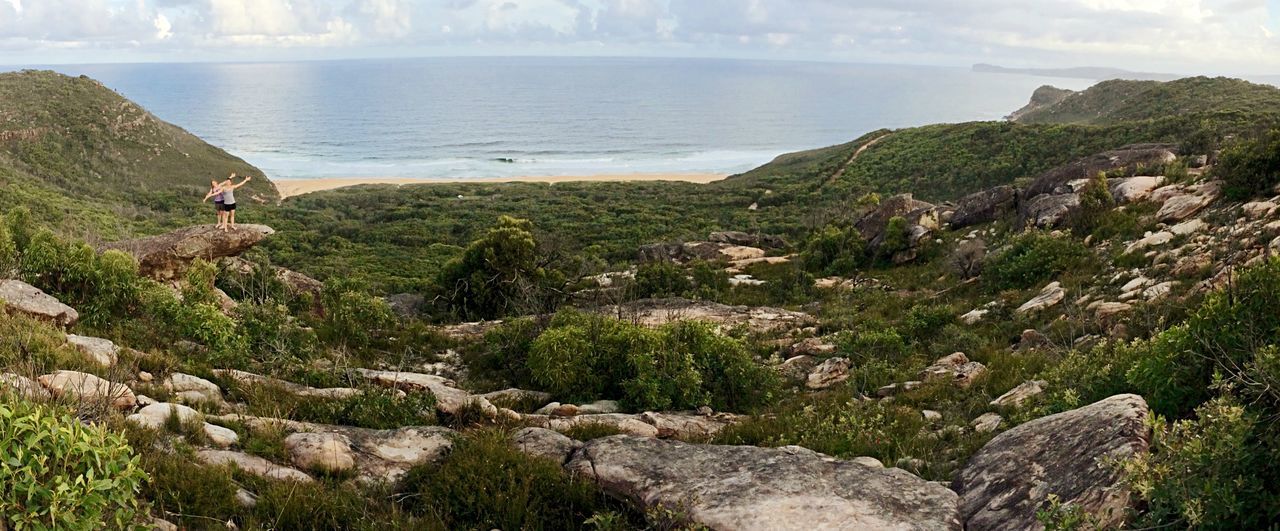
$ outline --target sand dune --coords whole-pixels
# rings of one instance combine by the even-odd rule
[[[639,173],[637,174],[606,174],[579,176],[533,176],[502,178],[470,179],[423,179],[390,177],[386,178],[330,178],[308,179],[278,179],[273,181],[283,198],[292,197],[314,192],[361,185],[378,184],[406,185],[421,184],[501,183],[510,182],[562,183],[567,182],[616,182],[639,181],[671,181],[701,183],[708,183],[724,179],[727,175],[719,174],[687,173]]]

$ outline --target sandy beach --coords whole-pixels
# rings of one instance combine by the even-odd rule
[[[314,192],[361,185],[378,184],[406,185],[421,184],[507,183],[516,182],[550,183],[581,182],[673,181],[680,182],[707,183],[722,180],[728,176],[723,174],[683,173],[639,173],[637,174],[606,174],[579,176],[533,176],[501,178],[453,179],[424,179],[388,177],[384,178],[329,178],[307,179],[278,179],[273,181],[283,198],[292,197]]]

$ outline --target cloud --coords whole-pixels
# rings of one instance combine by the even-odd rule
[[[227,50],[267,57],[288,49],[305,49],[321,55],[360,54],[362,50],[394,51],[402,55],[442,53],[561,53],[689,55],[957,64],[983,61],[1036,66],[1095,64],[1139,69],[1184,71],[1214,69],[1280,70],[1280,40],[1271,35],[1280,28],[1280,0],[967,0],[625,0],[0,0],[0,49],[38,55],[44,50],[72,47],[214,57]]]

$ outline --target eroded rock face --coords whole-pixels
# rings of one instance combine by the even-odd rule
[[[285,438],[284,443],[294,464],[303,470],[318,470],[330,472],[340,472],[351,470],[355,465],[355,458],[352,450],[351,441],[343,435],[335,433],[315,433],[304,432],[291,434]]]
[[[1044,529],[1034,516],[1052,493],[1064,503],[1074,505],[1099,518],[1101,529],[1121,526],[1130,501],[1129,494],[1123,487],[1121,472],[1106,460],[1127,458],[1147,450],[1149,433],[1144,421],[1148,412],[1147,403],[1138,395],[1119,395],[1079,409],[1031,421],[1000,434],[975,454],[953,482],[953,489],[961,495],[961,510],[967,530]]]
[[[217,466],[230,465],[250,474],[273,480],[287,480],[308,483],[314,481],[310,476],[303,472],[290,467],[278,465],[260,457],[250,455],[239,452],[223,450],[201,450],[196,452],[197,459],[208,465]]]
[[[437,409],[443,413],[451,415],[456,414],[466,407],[476,405],[489,419],[498,415],[497,408],[482,396],[472,395],[464,390],[458,389],[453,381],[437,376],[417,373],[363,369],[356,369],[357,373],[370,381],[382,386],[410,392],[428,391],[435,396]]]
[[[1023,223],[1030,223],[1041,228],[1051,228],[1062,224],[1068,216],[1080,207],[1080,196],[1075,193],[1065,193],[1063,194],[1046,194],[1037,196],[1024,203],[1021,209],[1020,218]]]
[[[120,250],[133,255],[138,260],[140,273],[160,281],[180,280],[190,264],[198,258],[212,262],[221,258],[238,256],[256,245],[275,231],[264,225],[243,224],[227,231],[222,231],[211,225],[193,226],[161,235],[106,244],[100,250]]]
[[[1156,216],[1159,221],[1167,223],[1179,222],[1193,216],[1206,208],[1220,197],[1222,185],[1217,180],[1185,188],[1181,193],[1176,193],[1164,201]]]
[[[70,327],[78,321],[79,316],[76,310],[62,303],[55,298],[30,285],[18,280],[0,280],[0,302],[4,302],[3,309],[8,312],[24,315],[63,327]]]
[[[767,448],[736,446],[697,445],[628,436],[617,436],[593,440],[576,452],[565,468],[597,483],[606,492],[628,500],[643,509],[656,506],[682,507],[693,521],[718,530],[812,530],[817,529],[960,530],[957,495],[946,488],[898,469],[877,467],[861,462],[839,460],[799,447]]]
[[[968,195],[958,200],[950,220],[951,227],[956,229],[993,221],[1013,212],[1017,209],[1018,194],[1016,188],[1006,185],[1002,185]]]
[[[850,360],[846,358],[832,358],[823,362],[811,371],[808,375],[806,381],[806,386],[810,389],[818,390],[822,389],[826,389],[848,380],[850,376],[849,372],[852,366]]]
[[[1134,177],[1110,180],[1110,191],[1117,204],[1127,204],[1147,199],[1153,191],[1164,183],[1165,178],[1158,176],[1138,176]]]
[[[220,388],[215,384],[205,379],[195,376],[182,373],[173,373],[166,378],[162,384],[165,389],[176,394],[182,402],[191,403],[203,401],[215,403],[223,403],[223,398]]]
[[[963,353],[957,352],[936,361],[919,375],[923,380],[943,380],[955,383],[958,387],[966,388],[973,384],[975,380],[985,374],[988,369],[982,364],[971,360]]]
[[[887,235],[886,230],[893,217],[902,217],[906,222],[910,240],[918,241],[931,232],[939,228],[939,221],[937,209],[933,204],[913,199],[912,194],[902,194],[883,200],[876,209],[868,213],[856,222],[855,226],[867,242],[870,249],[877,249],[885,242]]]

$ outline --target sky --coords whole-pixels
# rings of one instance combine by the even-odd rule
[[[0,0],[0,65],[115,62],[262,61],[470,55],[551,55],[711,57],[967,66],[979,62],[1024,67],[1105,66],[1152,72],[1253,75],[1280,74],[1280,0]]]

